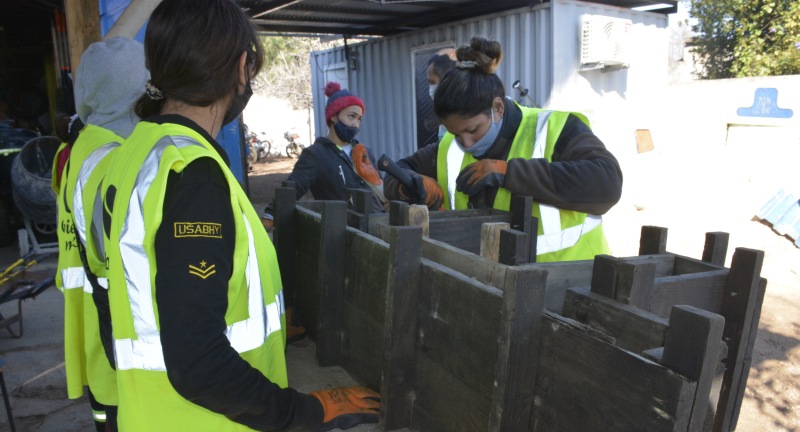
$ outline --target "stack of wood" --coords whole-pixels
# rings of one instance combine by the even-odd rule
[[[764,252],[737,248],[729,268],[724,267],[728,235],[709,232],[701,260],[666,252],[666,228],[643,227],[639,257],[598,256],[592,261],[534,263],[536,222],[530,215],[530,198],[514,197],[511,212],[476,210],[431,213],[426,220],[405,204],[393,203],[389,215],[372,215],[347,209],[346,202],[295,202],[293,187],[277,189],[274,237],[286,295],[316,343],[320,366],[340,365],[356,379],[382,394],[381,425],[385,431],[406,428],[422,431],[574,431],[578,430],[651,431],[729,431],[735,428],[746,383],[766,282],[760,275]]]

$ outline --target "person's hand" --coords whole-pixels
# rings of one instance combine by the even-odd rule
[[[367,148],[361,143],[354,146],[351,152],[351,159],[356,173],[364,180],[372,185],[380,185],[383,183],[380,175],[371,162],[368,155]]]
[[[414,184],[414,191],[407,191],[405,185],[400,185],[398,192],[402,200],[411,202],[417,204],[425,204],[430,210],[438,210],[442,205],[444,196],[441,188],[437,182],[432,178],[422,175],[410,170],[405,170],[411,178]]]
[[[501,160],[485,159],[469,165],[461,171],[456,180],[456,189],[472,197],[488,188],[498,188],[503,186],[507,168],[507,163]]]
[[[323,406],[324,416],[321,431],[326,431],[336,428],[346,430],[363,423],[377,423],[379,419],[380,401],[380,394],[365,387],[350,387],[320,390],[309,394],[318,399]]]

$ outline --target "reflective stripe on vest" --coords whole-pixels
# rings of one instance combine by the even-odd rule
[[[140,369],[158,371],[166,371],[161,342],[156,320],[150,279],[151,271],[150,261],[143,247],[145,232],[145,217],[143,211],[143,203],[150,187],[158,172],[161,158],[168,144],[160,141],[149,153],[136,180],[120,235],[120,250],[137,339],[115,339],[115,346],[118,370]],[[235,351],[242,353],[261,346],[270,334],[281,329],[281,314],[284,310],[282,292],[275,297],[275,302],[265,305],[261,285],[253,235],[250,225],[245,216],[244,220],[248,239],[248,256],[246,266],[246,281],[248,292],[248,304],[249,318],[233,323],[227,327],[225,333]],[[171,137],[177,148],[200,144],[190,138]]]
[[[86,184],[97,165],[115,148],[120,144],[115,142],[106,144],[97,148],[85,159],[79,171],[74,191],[72,204],[73,212],[73,218],[77,236],[82,244],[86,245],[87,241],[86,228],[85,209],[83,203],[83,192]],[[83,291],[88,294],[93,294],[93,288],[88,278],[84,278]],[[98,282],[103,288],[108,289],[108,285],[107,278],[98,278]]]
[[[561,214],[559,209],[553,206],[539,203],[539,218],[542,226],[543,234],[537,236],[537,247],[536,254],[540,255],[558,251],[569,248],[577,244],[581,236],[591,231],[601,225],[603,219],[599,216],[587,214],[583,224],[563,229],[561,225]],[[450,210],[455,209],[456,179],[461,170],[461,166],[466,153],[454,142],[450,142],[447,154],[447,185],[450,202]],[[553,111],[543,110],[538,113],[537,117],[536,136],[531,158],[546,158],[547,141],[549,118]]]
[[[85,283],[85,273],[83,267],[70,267],[61,270],[62,287],[64,290],[71,289],[83,288]]]

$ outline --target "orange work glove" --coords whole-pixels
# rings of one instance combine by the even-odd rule
[[[382,185],[382,178],[371,162],[368,155],[367,148],[362,144],[360,143],[355,145],[351,151],[351,159],[356,173],[365,181],[372,185]]]
[[[499,188],[503,186],[507,168],[507,161],[488,159],[484,159],[469,165],[461,171],[456,180],[456,189],[472,197],[490,188]]]
[[[365,387],[350,387],[321,390],[309,394],[318,399],[323,406],[324,414],[323,423],[320,430],[326,431],[336,428],[346,430],[363,423],[375,423],[379,422],[380,398],[379,394]]]
[[[402,200],[418,204],[425,204],[430,210],[439,210],[442,205],[444,196],[441,188],[437,182],[432,178],[422,175],[410,170],[406,170],[406,173],[413,179],[415,191],[407,191],[405,185],[400,185],[398,192]]]

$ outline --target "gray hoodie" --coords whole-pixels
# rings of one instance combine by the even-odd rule
[[[133,40],[122,37],[113,37],[90,45],[82,55],[76,74],[75,89],[76,112],[84,123],[105,128],[124,138],[129,136],[139,119],[133,111],[136,100],[144,94],[145,84],[150,77],[149,72],[145,67],[144,50],[143,45]]]

